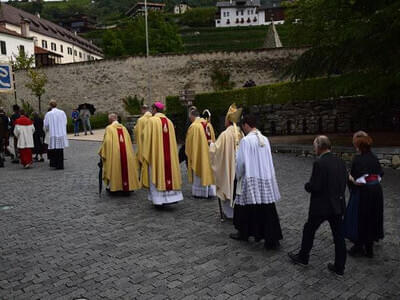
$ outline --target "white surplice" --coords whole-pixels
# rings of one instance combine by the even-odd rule
[[[183,195],[181,191],[180,190],[162,191],[157,190],[156,186],[153,184],[151,180],[150,181],[150,186],[148,196],[148,200],[149,200],[155,205],[160,205],[176,203],[183,200]],[[151,167],[149,167],[149,178],[151,178]]]
[[[193,173],[193,178],[192,191],[192,195],[195,197],[207,198],[216,196],[216,186],[214,185],[203,186],[201,182],[201,178],[194,174],[194,171]]]
[[[264,204],[274,203],[280,199],[280,194],[276,179],[270,144],[267,138],[264,136],[257,130],[250,133],[241,140],[236,158],[236,177],[238,181],[235,203],[237,205]]]
[[[68,142],[66,129],[67,125],[67,118],[65,112],[54,107],[52,110],[46,113],[44,120],[44,128],[47,133],[49,137],[48,149],[63,149],[69,145]]]

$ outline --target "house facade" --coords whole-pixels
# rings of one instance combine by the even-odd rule
[[[102,50],[90,42],[74,33],[60,26],[42,18],[38,15],[34,15],[6,4],[2,3],[0,13],[0,26],[6,29],[17,33],[24,37],[33,39],[35,48],[43,54],[47,52],[50,56],[57,57],[55,61],[62,64],[103,59]]]
[[[130,17],[134,18],[138,16],[144,16],[145,14],[145,3],[143,2],[138,2],[130,9],[126,12],[126,15]],[[148,12],[151,11],[163,11],[165,7],[165,4],[161,3],[156,3],[148,2],[146,3]]]
[[[190,8],[187,3],[181,3],[174,6],[174,14],[183,14],[187,12]]]
[[[284,24],[284,12],[279,0],[270,0],[265,5],[261,5],[260,0],[229,0],[231,1],[217,2],[216,7],[217,5],[218,10],[215,22],[216,27],[232,27],[249,26],[270,25],[273,19],[274,24]]]
[[[35,54],[34,47],[34,43],[33,38],[28,38],[21,35],[14,31],[9,30],[3,27],[0,27],[0,61],[5,62],[10,62],[14,60],[16,56],[17,56],[22,52],[26,54],[26,55],[30,57]]]

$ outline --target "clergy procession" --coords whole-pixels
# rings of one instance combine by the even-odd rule
[[[100,194],[103,182],[108,194],[128,196],[142,188],[148,189],[147,199],[155,208],[160,210],[167,206],[176,205],[183,200],[181,167],[187,167],[187,180],[191,186],[191,195],[201,205],[205,198],[215,202],[215,214],[223,221],[231,222],[236,231],[228,235],[231,239],[247,242],[251,239],[257,243],[263,241],[266,250],[278,250],[283,236],[277,204],[281,197],[269,140],[257,128],[257,121],[254,115],[246,113],[234,104],[229,107],[224,120],[225,128],[217,138],[212,123],[212,113],[207,109],[201,112],[194,106],[188,108],[189,123],[184,144],[178,149],[175,126],[165,114],[165,104],[156,101],[150,108],[146,104],[141,107],[141,115],[133,129],[134,144],[128,129],[119,121],[119,117],[115,112],[108,115],[109,124],[106,128],[98,154],[100,158],[99,166]],[[327,136],[321,135],[315,138],[313,145],[316,157],[310,177],[304,188],[310,195],[309,214],[304,226],[299,251],[288,253],[289,260],[298,265],[308,265],[316,232],[325,221],[329,223],[334,243],[334,261],[327,265],[328,270],[338,275],[344,275],[347,254],[356,257],[374,258],[374,243],[384,238],[383,223],[383,196],[381,182],[384,174],[377,158],[371,150],[372,139],[364,130],[353,135],[353,144],[358,152],[348,173],[345,163],[331,152],[331,142]],[[43,119],[35,112],[31,121],[26,112],[15,105],[10,119],[0,107],[0,164],[4,167],[4,153],[14,144],[13,162],[20,162],[25,169],[31,168],[35,153],[35,161],[42,162],[45,151],[51,167],[58,170],[64,169],[64,148],[68,147],[66,114],[57,107],[57,102],[51,99],[48,110]],[[350,191],[350,198],[346,206],[345,193],[348,186]],[[347,251],[345,239],[355,244]]]
[[[243,115],[243,109],[233,104],[229,107],[225,119],[225,129],[216,139],[214,129],[211,123],[211,113],[208,109],[201,113],[194,105],[188,109],[188,118],[190,122],[184,144],[179,152],[173,123],[164,114],[165,105],[157,101],[149,109],[145,104],[142,108],[142,115],[138,120],[134,129],[136,148],[134,155],[128,130],[118,122],[117,114],[109,114],[110,125],[106,128],[103,142],[99,152],[102,168],[102,178],[109,193],[122,193],[126,195],[142,187],[148,189],[148,200],[158,209],[184,201],[180,163],[186,162],[188,181],[192,186],[191,193],[195,199],[217,199],[220,221],[230,220],[237,231],[229,235],[231,239],[248,242],[251,237],[256,242],[264,241],[264,247],[268,250],[278,250],[283,236],[276,203],[281,199],[269,140],[257,129],[256,118],[250,114]],[[348,174],[344,162],[331,153],[331,143],[328,137],[322,135],[315,138],[313,145],[317,159],[314,163],[311,178],[305,185],[305,189],[311,196],[308,221],[304,225],[300,251],[287,253],[293,264],[308,265],[316,231],[326,220],[329,224],[332,232],[335,252],[334,262],[327,265],[328,270],[338,275],[344,275],[347,254],[345,237],[355,244],[348,252],[352,256],[356,257],[360,256],[373,257],[373,243],[383,238],[383,198],[380,184],[383,174],[376,157],[371,151],[372,139],[364,132],[358,132],[354,135],[353,144],[361,152],[354,160],[350,174]],[[351,197],[346,209],[345,194],[346,185],[350,185]]]

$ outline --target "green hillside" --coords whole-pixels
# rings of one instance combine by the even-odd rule
[[[202,28],[181,28],[180,31],[184,45],[184,51],[188,53],[211,51],[230,51],[252,49],[262,48],[268,30],[268,26],[256,26],[254,27],[219,28],[212,27]],[[287,28],[283,25],[277,26],[277,30],[280,36],[282,44],[285,46],[290,46],[288,43]]]

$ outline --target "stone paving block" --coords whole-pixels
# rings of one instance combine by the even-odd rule
[[[83,142],[71,142],[71,147],[65,151],[65,171],[50,170],[47,163],[36,164],[29,172],[7,161],[0,177],[0,199],[7,199],[15,208],[0,212],[0,227],[7,232],[0,244],[0,299],[68,299],[81,293],[89,299],[152,299],[156,297],[174,299],[189,297],[195,299],[258,299],[262,297],[284,299],[362,299],[371,298],[400,299],[400,272],[398,267],[400,259],[398,227],[400,228],[398,196],[400,192],[400,173],[393,170],[387,170],[382,183],[385,197],[385,239],[374,247],[376,255],[373,260],[348,258],[345,277],[339,279],[326,269],[326,264],[334,259],[334,249],[328,224],[323,224],[317,233],[309,265],[306,269],[291,264],[286,253],[299,249],[303,225],[307,217],[309,201],[308,195],[303,189],[304,183],[310,176],[313,160],[284,154],[275,154],[274,159],[282,199],[277,205],[284,237],[279,251],[265,251],[262,243],[233,241],[227,237],[234,229],[231,222],[220,223],[218,215],[218,203],[214,200],[192,199],[191,188],[187,183],[186,168],[182,167],[184,201],[163,211],[156,211],[149,202],[145,190],[138,191],[128,197],[110,196],[104,193],[98,197],[97,143]]]

